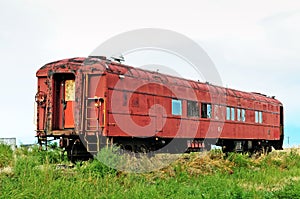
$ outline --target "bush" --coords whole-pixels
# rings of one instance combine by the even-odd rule
[[[252,164],[251,158],[246,154],[236,153],[229,153],[227,159],[235,164],[236,167],[244,167],[248,168],[248,167],[252,166],[253,162]]]
[[[283,165],[284,164],[286,168],[297,167],[299,168],[300,166],[300,156],[298,152],[296,151],[298,150],[292,149],[285,157],[283,161]]]
[[[119,155],[117,153],[116,148],[111,149],[109,148],[104,148],[98,153],[95,159],[84,162],[77,162],[76,167],[78,170],[84,174],[88,174],[92,175],[96,177],[103,177],[107,175],[111,174],[115,175],[117,172],[116,168],[120,159]]]

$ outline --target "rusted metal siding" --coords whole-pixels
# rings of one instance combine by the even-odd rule
[[[38,82],[38,90],[47,93],[47,99],[45,107],[38,107],[38,133],[44,133],[45,128],[48,132],[54,132],[52,121],[53,103],[53,74],[58,73],[71,73],[76,75],[76,87],[77,107],[75,114],[75,129],[78,134],[84,133],[87,126],[96,126],[95,121],[86,122],[85,117],[96,117],[95,107],[87,110],[87,106],[92,107],[94,102],[92,101],[85,103],[88,98],[100,97],[105,100],[101,110],[101,125],[103,136],[146,137],[153,136],[169,138],[177,137],[186,138],[200,138],[247,139],[257,139],[276,140],[280,139],[279,112],[279,108],[282,104],[277,100],[260,94],[244,92],[189,80],[144,70],[102,60],[102,61],[90,59],[87,62],[85,58],[75,58],[73,59],[67,59],[45,65],[37,72]],[[187,116],[187,100],[199,101],[199,106],[203,103],[212,103],[212,118],[190,117]],[[235,121],[226,120],[226,106],[235,107],[235,115],[237,107],[246,110],[246,122],[234,120]],[[177,99],[182,101],[182,115],[178,116],[172,115],[172,99]],[[132,120],[137,126],[142,127],[152,124],[147,131],[132,132],[124,131],[121,126],[134,131],[130,125],[129,120]],[[255,123],[254,111],[263,111],[263,124]],[[113,105],[113,98],[118,99]],[[115,117],[122,118],[117,122]],[[199,108],[199,116],[201,116],[201,108]]]
[[[123,98],[124,92],[128,95],[133,94],[127,107],[119,106],[120,113],[109,112],[109,117],[112,124],[117,124],[114,120],[113,114],[123,114],[124,122],[128,118],[132,119],[135,123],[141,126],[147,125],[154,118],[158,117],[158,115],[150,115],[148,112],[150,107],[145,107],[144,101],[152,101],[154,97],[158,103],[166,109],[166,114],[161,116],[167,120],[162,130],[156,133],[154,127],[152,132],[147,134],[163,137],[187,137],[192,136],[188,133],[197,130],[196,138],[200,138],[220,136],[220,138],[243,139],[254,139],[279,140],[279,107],[281,104],[278,100],[255,93],[248,93],[192,81],[160,74],[153,72],[136,69],[130,69],[131,73],[128,72],[128,68],[124,68],[120,65],[113,65],[111,74],[108,77],[108,86],[110,90],[109,95],[111,98],[112,92],[118,92],[119,98]],[[220,105],[223,113],[218,116],[219,120],[214,118],[210,119],[198,118],[199,123],[198,126],[193,125],[194,121],[186,116],[186,100],[192,99],[191,92],[195,93],[199,102],[211,103],[213,98],[225,98]],[[246,122],[236,121],[226,121],[224,117],[224,109],[227,105],[235,108],[242,108],[246,110]],[[170,101],[174,97],[174,93],[166,87],[171,87],[173,91],[180,94],[175,97],[182,100],[183,113],[181,117],[171,115],[171,105]],[[109,126],[110,135],[115,136],[129,136],[124,132],[116,125]],[[254,110],[263,111],[263,124],[255,124],[254,115]],[[125,74],[131,74],[123,79],[121,88],[115,88],[116,83],[119,81],[118,73]],[[137,90],[129,90],[136,85],[147,85],[141,87]],[[218,129],[224,120],[224,124],[222,132],[218,133]],[[121,110],[129,108],[128,116]],[[139,136],[146,136],[145,132],[140,132]],[[140,110],[137,106],[137,97],[139,100]],[[210,132],[207,131],[211,125]],[[157,85],[152,83],[157,81]],[[214,114],[214,105],[212,111]]]
[[[55,135],[58,136],[62,134],[71,134],[75,131],[69,130],[63,131],[59,131],[62,125],[61,122],[58,123],[54,121],[62,121],[61,115],[55,115],[55,113],[59,107],[58,107],[57,103],[61,107],[61,102],[55,102],[55,95],[57,95],[56,90],[54,78],[54,74],[72,74],[75,76],[77,71],[81,65],[85,58],[73,58],[71,59],[67,59],[47,64],[41,68],[37,71],[36,75],[38,79],[38,84],[37,93],[41,92],[45,94],[46,98],[44,103],[40,104],[38,102],[37,111],[37,136]],[[65,114],[70,118],[73,116],[73,111],[70,111]],[[69,126],[66,126],[67,128],[73,126],[71,123]],[[72,104],[69,104],[69,107],[72,107]]]

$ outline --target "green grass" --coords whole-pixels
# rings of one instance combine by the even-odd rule
[[[233,153],[226,156],[218,150],[200,154],[196,153],[182,155],[174,162],[162,169],[146,173],[131,173],[118,171],[107,166],[97,160],[92,160],[85,162],[78,162],[71,168],[62,168],[56,165],[61,164],[68,165],[72,164],[61,157],[59,150],[39,151],[36,146],[31,149],[19,148],[14,154],[9,147],[0,145],[1,164],[0,169],[0,198],[123,198],[300,198],[300,154],[295,150],[284,152],[273,152],[268,155],[255,158],[251,158],[247,155]],[[98,156],[113,164],[117,162],[115,155],[108,152],[102,152]],[[126,163],[133,164],[134,158]],[[4,168],[12,168],[5,171]]]
[[[13,152],[11,148],[10,147],[10,146],[0,143],[0,168],[6,167],[7,166],[11,166],[13,161]]]

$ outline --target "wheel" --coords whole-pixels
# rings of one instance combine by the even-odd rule
[[[227,141],[225,142],[224,142],[222,147],[222,151],[225,153],[233,152],[235,148],[235,145],[233,141]]]
[[[145,145],[141,145],[139,148],[139,152],[145,154],[149,151],[148,150],[146,146]]]
[[[268,153],[272,152],[272,146],[268,145],[267,145],[263,147],[263,150],[264,154],[270,154]]]
[[[72,145],[67,151],[68,159],[73,162],[79,161],[82,160],[87,160],[93,157],[89,152],[87,152],[86,148],[83,144],[83,143],[77,140],[72,144]]]

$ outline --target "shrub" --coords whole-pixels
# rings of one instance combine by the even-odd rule
[[[76,168],[81,172],[84,174],[90,174],[97,177],[103,177],[107,175],[111,174],[115,175],[117,172],[116,168],[118,164],[120,157],[117,157],[116,150],[114,147],[113,149],[107,148],[103,148],[97,155],[93,160],[91,160],[84,162],[77,162],[76,164]]]
[[[253,162],[252,164],[251,160],[247,154],[235,153],[229,153],[227,159],[235,164],[236,167],[247,167],[252,166]]]

